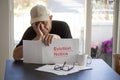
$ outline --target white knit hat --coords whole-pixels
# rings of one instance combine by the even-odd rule
[[[31,18],[31,23],[30,21],[31,24],[39,21],[45,21],[50,20],[49,15],[50,17],[50,11],[43,5],[37,5],[33,7],[30,12]]]

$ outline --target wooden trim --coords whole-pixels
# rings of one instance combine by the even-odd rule
[[[115,65],[114,63],[115,67],[115,71],[119,74],[120,74],[120,54],[114,54],[114,59]]]

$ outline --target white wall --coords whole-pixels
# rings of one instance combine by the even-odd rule
[[[9,57],[9,3],[8,5],[9,1],[10,0],[0,0],[0,80],[4,80],[4,75],[5,67],[5,63],[6,59],[10,58]]]

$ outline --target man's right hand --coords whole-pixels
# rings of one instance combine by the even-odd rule
[[[40,23],[39,22],[37,26],[34,22],[32,25],[33,28],[36,33],[36,38],[35,36],[34,40],[41,40],[43,35],[43,33],[40,28],[41,26],[42,28],[42,24]]]

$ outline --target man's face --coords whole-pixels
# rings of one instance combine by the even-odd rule
[[[39,27],[43,34],[43,35],[47,34],[51,31],[52,25],[52,20],[47,20],[49,21],[40,21],[35,23],[35,25]],[[42,25],[39,25],[40,24]],[[42,26],[42,27],[41,28],[41,26]]]

